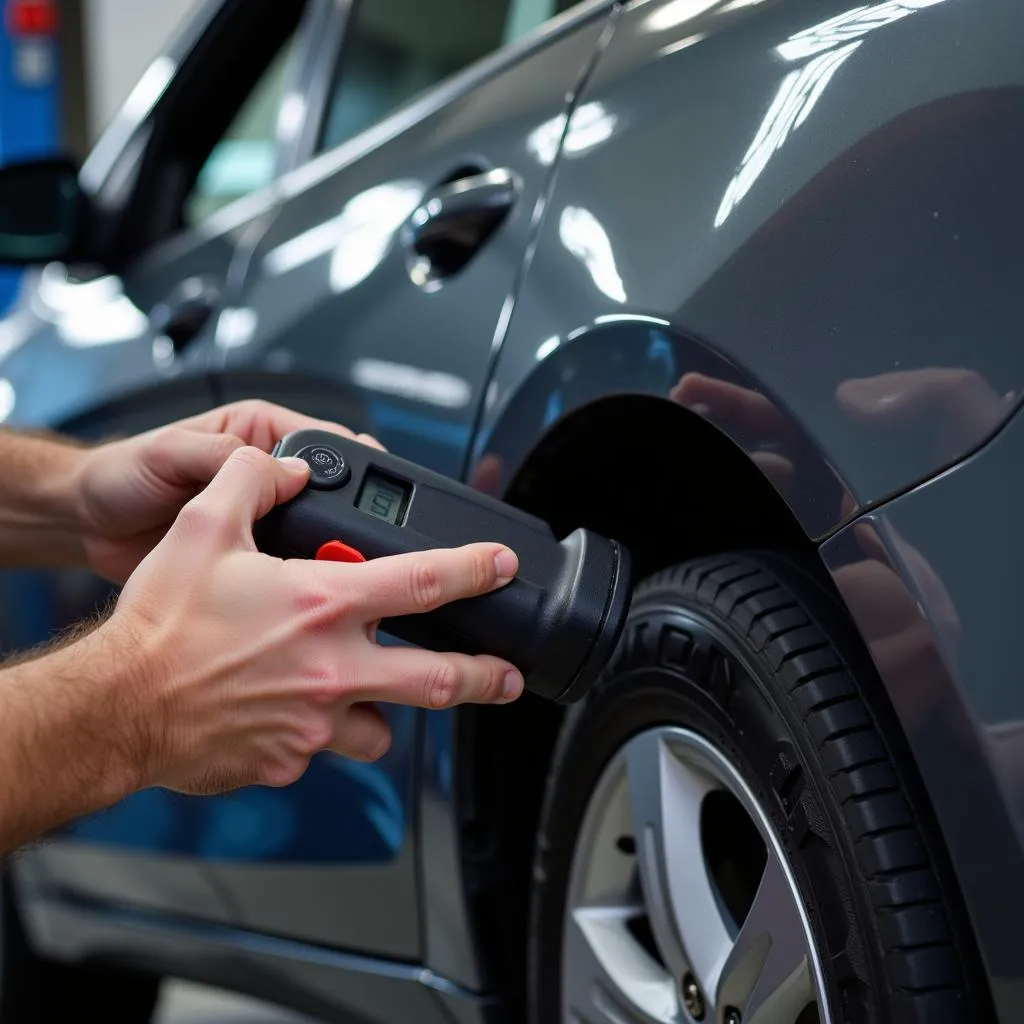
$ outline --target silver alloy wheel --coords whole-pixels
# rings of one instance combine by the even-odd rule
[[[682,728],[663,726],[637,734],[616,753],[602,774],[588,805],[574,852],[567,899],[562,956],[562,1021],[583,1024],[687,1024],[694,1020],[722,1024],[831,1024],[821,970],[804,906],[782,848],[767,817],[742,777],[725,757],[703,737]]]

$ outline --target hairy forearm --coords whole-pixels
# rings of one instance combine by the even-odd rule
[[[0,565],[80,565],[85,561],[78,522],[76,499],[79,474],[84,452],[82,448],[59,438],[40,435],[26,435],[2,429],[0,433]]]
[[[139,782],[140,742],[131,723],[146,719],[129,706],[136,688],[121,644],[113,645],[102,629],[79,630],[79,638],[0,669],[0,853],[7,853],[78,817],[109,807],[132,791]]]

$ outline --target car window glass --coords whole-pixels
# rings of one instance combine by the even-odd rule
[[[578,0],[363,0],[355,6],[346,31],[318,148],[329,149],[364,130],[416,96],[479,59],[526,34],[556,14],[575,5]]]
[[[219,209],[270,183],[274,178],[276,162],[276,137],[277,121],[284,90],[286,69],[298,38],[294,33],[268,66],[202,167],[195,184],[184,205],[183,218],[186,225],[194,226]]]

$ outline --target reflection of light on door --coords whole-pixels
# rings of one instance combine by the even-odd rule
[[[422,188],[416,183],[396,183],[369,190],[354,198],[345,208],[340,219],[340,237],[331,259],[330,280],[332,289],[337,292],[348,290],[363,281],[380,263],[386,254],[394,233],[415,209],[421,198]]]
[[[581,207],[567,206],[562,213],[559,225],[560,238],[567,250],[583,262],[597,287],[607,296],[617,302],[625,302],[627,298],[622,280],[617,270],[610,240],[600,223],[591,212]]]
[[[551,165],[557,156],[564,131],[566,135],[561,149],[565,155],[576,155],[590,150],[608,140],[614,132],[618,119],[614,114],[609,113],[602,103],[593,101],[581,105],[573,114],[566,132],[566,118],[563,113],[545,122],[529,134],[527,141],[527,147],[541,165]]]
[[[242,347],[248,344],[254,335],[258,322],[258,316],[254,309],[247,307],[230,307],[224,309],[218,320],[215,336],[215,344],[222,349],[230,349]]]
[[[796,33],[775,48],[776,54],[785,61],[792,62],[812,58],[801,68],[787,74],[744,156],[736,173],[728,185],[715,217],[715,227],[720,226],[750,189],[791,133],[804,123],[835,73],[860,45],[866,35],[900,20],[918,11],[934,6],[944,0],[886,0],[882,3],[858,7]]]
[[[677,41],[666,45],[657,52],[657,57],[664,57],[685,50],[706,38],[706,33],[696,33]]]
[[[542,361],[556,351],[560,343],[560,338],[557,336],[551,336],[539,345],[535,355],[536,361]]]
[[[650,13],[644,21],[643,26],[646,30],[653,32],[662,31],[676,27],[717,5],[721,0],[671,0]]]
[[[394,395],[446,408],[462,408],[469,403],[471,395],[470,383],[462,378],[442,372],[425,370],[409,365],[362,357],[352,364],[351,379],[359,387],[370,390]]]
[[[89,281],[73,281],[63,272],[49,266],[42,275],[31,301],[33,312],[55,325],[63,342],[72,347],[86,347],[124,342],[139,339],[148,329],[148,319],[124,292],[120,278],[112,275],[104,275]]]
[[[284,242],[268,252],[263,261],[264,271],[271,276],[279,276],[295,270],[319,258],[331,255],[329,278],[332,290],[339,292],[347,290],[366,279],[384,258],[395,232],[414,210],[422,195],[422,185],[413,181],[397,181],[376,186],[353,197],[338,216],[331,218]]]

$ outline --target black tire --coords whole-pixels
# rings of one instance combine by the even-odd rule
[[[562,928],[572,853],[586,806],[604,766],[630,736],[657,725],[683,725],[710,740],[740,771],[780,835],[812,926],[834,1020],[849,1024],[955,1024],[986,1019],[986,997],[967,985],[976,964],[945,862],[893,720],[865,680],[871,673],[833,596],[811,576],[783,558],[755,554],[705,559],[664,571],[638,587],[624,638],[596,690],[566,715],[549,774],[537,848],[531,906],[528,987],[531,1024],[560,1023]],[[666,643],[666,630],[687,633],[692,643]]]
[[[159,979],[139,973],[91,965],[70,965],[43,959],[34,952],[27,941],[16,904],[12,897],[10,879],[5,877],[0,902],[2,933],[0,940],[0,1024],[70,1024],[75,1021],[101,1021],[105,1024],[150,1024],[159,994]]]

